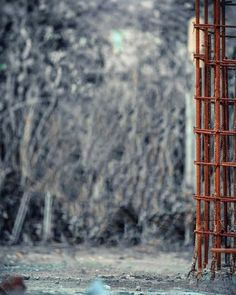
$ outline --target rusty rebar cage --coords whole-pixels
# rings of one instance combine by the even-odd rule
[[[236,2],[219,0],[206,1],[195,0],[196,21],[194,25],[196,33],[196,51],[194,55],[196,64],[196,87],[195,91],[196,111],[196,124],[194,129],[196,136],[196,193],[195,197],[196,201],[195,259],[196,268],[200,273],[204,268],[211,267],[213,275],[216,268],[220,270],[223,264],[228,267],[234,272],[236,257],[236,62],[235,55],[236,25],[231,24],[232,18],[232,9],[236,11]]]

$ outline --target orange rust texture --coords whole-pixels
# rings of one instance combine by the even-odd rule
[[[236,5],[233,1],[217,0],[204,0],[203,5],[201,0],[195,0],[196,20],[194,25],[196,33],[195,65],[196,75],[195,93],[196,113],[195,131],[196,139],[196,192],[195,196],[196,206],[195,255],[197,259],[197,270],[201,271],[210,265],[212,270],[221,269],[222,264],[235,268],[236,242],[236,60],[229,49],[235,43],[236,35],[236,25],[232,24],[227,14],[228,9],[234,9],[236,15]],[[202,42],[201,33],[204,37]]]

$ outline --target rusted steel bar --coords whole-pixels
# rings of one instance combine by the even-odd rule
[[[196,231],[195,229],[195,233],[203,235],[206,234],[214,236],[218,236],[225,237],[225,236],[229,237],[236,238],[236,233],[234,232],[221,232],[209,231],[211,230],[207,231],[202,230]]]
[[[194,26],[194,28],[203,29],[209,28],[213,28],[213,29],[217,27],[218,28],[223,28],[221,27],[228,28],[236,28],[236,25],[226,25],[210,24],[202,24],[198,23],[200,24],[195,23]]]
[[[201,233],[197,233],[196,236],[196,246],[197,256],[198,270],[201,271],[202,269],[202,260],[201,237]],[[201,71],[200,66],[200,60],[197,56],[196,59],[196,88],[195,90],[196,96],[201,96],[201,92],[200,71]],[[196,203],[196,231],[200,232],[201,228],[201,200],[197,200]],[[197,195],[201,195],[201,168],[200,166],[196,166],[196,191]],[[197,100],[199,101],[196,101],[196,128],[201,128],[201,101]],[[197,134],[196,137],[196,161],[200,161],[201,159],[201,138],[199,134]],[[196,24],[199,25],[200,23],[200,2],[199,0],[195,0],[196,20]],[[196,54],[199,55],[200,53],[200,29],[196,27]]]
[[[226,166],[227,167],[236,167],[236,162],[220,162],[222,163],[215,162],[211,162],[207,163],[202,161],[195,161],[195,163],[194,161],[195,165],[201,166],[202,165],[204,166],[205,165],[217,167],[223,166],[222,167]]]
[[[226,59],[225,37],[226,33],[225,22],[225,2],[226,1],[222,0],[222,36],[221,40],[222,54],[222,59]],[[229,114],[228,113],[228,104],[226,100],[223,102],[222,109],[222,127],[225,131],[229,129],[228,118]],[[222,70],[222,96],[224,97],[228,97],[228,78],[227,67],[223,67]],[[226,196],[228,193],[228,167],[224,166],[223,169],[223,196]],[[227,162],[228,158],[227,156],[228,154],[228,137],[227,135],[222,138],[223,158],[223,162]],[[228,223],[229,222],[228,217],[228,203],[226,202],[222,205],[224,206],[223,211],[224,209],[224,230],[227,231]],[[228,254],[226,254],[225,257],[225,263],[229,265],[230,258]],[[224,239],[224,244],[225,248],[228,248],[228,240],[226,236]]]
[[[213,103],[215,102],[215,98],[213,97],[209,97],[202,96],[198,97],[194,97],[195,100],[209,101],[209,102]],[[223,98],[223,97],[218,100],[222,103],[225,101],[227,101],[228,105],[234,105],[235,101],[235,99],[227,98]]]
[[[196,196],[195,194],[194,198],[197,199],[203,200],[214,201],[218,200],[219,199],[214,196],[215,195],[210,196],[206,196],[204,195]],[[236,196],[225,196],[227,197],[222,197],[220,198],[220,202],[222,202],[235,203],[236,201]]]
[[[209,59],[207,63],[207,65],[216,66],[216,65],[225,66],[230,66],[234,68],[236,65],[236,60],[228,59],[223,60],[219,61],[214,61],[216,60]],[[202,61],[206,62],[205,60],[205,56],[203,54],[199,54],[195,53],[194,56],[194,58],[198,58]]]
[[[202,30],[204,32],[207,28],[208,30],[209,35],[214,35],[214,31],[210,30],[207,26],[205,27],[201,27],[199,28],[201,32]],[[236,35],[225,35],[225,38],[232,39],[236,38]],[[221,33],[220,37],[224,36],[222,34]],[[225,28],[227,28],[226,26]]]
[[[220,130],[210,129],[202,129],[194,128],[194,132],[197,134],[209,134],[214,135],[219,134],[223,136],[235,136],[236,134],[236,132],[233,130],[226,130],[218,129]]]
[[[205,165],[207,166],[204,166],[204,194],[209,196],[210,192],[210,183],[209,166]],[[208,231],[209,229],[209,214],[210,202],[207,200],[205,200],[204,205],[204,230]],[[204,96],[209,96],[209,82],[208,78],[209,74],[209,69],[207,65],[205,65],[204,68]],[[209,241],[209,237],[206,233],[204,236],[204,268],[206,267],[208,263]],[[204,101],[204,129],[208,129],[209,125],[209,101]],[[204,138],[204,161],[209,162],[209,135],[205,133]],[[204,42],[205,60],[208,61],[209,56],[208,31],[207,27],[204,31]],[[204,23],[207,24],[208,22],[208,0],[204,0]],[[200,200],[202,199],[197,199]]]
[[[221,59],[221,55],[220,50],[221,50],[220,41],[220,0],[214,0],[214,25],[215,23],[214,30],[215,31],[214,38],[214,56],[216,64],[215,63],[214,76],[215,85],[214,90],[214,95],[216,99],[220,98],[221,87],[220,86],[220,65],[219,63]],[[217,131],[215,135],[214,150],[214,159],[216,163],[215,168],[214,176],[215,186],[215,191],[214,191],[216,198],[220,198],[221,194],[220,185],[220,139],[221,139],[220,135]],[[221,248],[221,237],[219,233],[221,232],[221,206],[220,201],[215,201],[214,212],[215,218],[214,223],[214,230],[216,233],[214,244],[215,248]],[[220,130],[220,104],[218,99],[215,103],[214,126],[215,130]],[[216,253],[217,268],[220,269],[221,265],[221,253]]]
[[[230,248],[232,249],[226,248],[213,248],[212,247],[211,252],[220,253],[236,254],[236,248]]]

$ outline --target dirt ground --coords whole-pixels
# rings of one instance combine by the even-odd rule
[[[0,276],[1,278],[8,274],[18,274],[24,276],[27,287],[27,294],[80,294],[85,292],[91,282],[96,279],[102,280],[110,294],[129,295],[187,294],[236,294],[236,285],[234,285],[234,280],[217,280],[212,283],[208,277],[200,281],[187,279],[187,274],[191,266],[191,255],[192,251],[168,252],[159,251],[153,247],[141,246],[130,248],[105,248],[73,247],[53,245],[49,246],[25,247],[20,246],[8,247],[0,247],[0,254],[1,259],[0,270]]]

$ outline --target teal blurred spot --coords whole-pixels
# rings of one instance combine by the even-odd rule
[[[109,295],[109,294],[105,288],[105,287],[101,280],[96,280],[92,282],[88,288],[86,294],[89,295]]]
[[[81,37],[79,42],[81,46],[85,46],[87,44],[87,40],[86,37]]]
[[[7,65],[5,64],[0,64],[0,71],[3,71],[7,69]]]
[[[111,36],[112,34],[112,39],[113,45],[115,49],[115,51],[120,52],[118,51],[122,51],[123,47],[123,36],[122,32],[115,30],[113,30]]]

